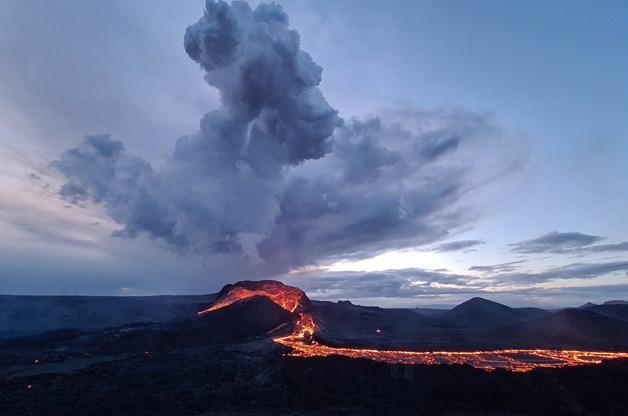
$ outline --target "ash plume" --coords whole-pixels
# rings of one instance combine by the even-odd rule
[[[351,118],[345,122],[326,101],[319,87],[323,70],[300,46],[299,33],[289,28],[288,16],[276,4],[261,4],[253,11],[246,2],[207,1],[205,14],[185,31],[184,48],[191,59],[198,63],[208,84],[220,92],[221,107],[203,115],[198,133],[180,138],[167,161],[157,169],[140,157],[128,153],[123,144],[107,135],[90,136],[51,164],[66,177],[59,195],[73,203],[91,202],[102,204],[111,218],[122,226],[115,236],[134,237],[143,234],[175,250],[234,256],[259,266],[260,273],[275,273],[337,256],[366,255],[389,249],[432,243],[467,225],[480,214],[469,207],[469,198],[495,180],[521,168],[526,159],[520,141],[494,125],[488,116],[457,110],[434,110],[392,109],[363,119]]]

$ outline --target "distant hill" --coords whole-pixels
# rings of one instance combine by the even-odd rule
[[[372,334],[378,329],[388,331],[398,330],[407,325],[416,326],[443,327],[450,327],[451,325],[444,321],[417,313],[409,309],[402,309],[371,307],[355,305],[347,301],[343,301],[336,303],[315,301],[316,310],[326,323],[341,331],[362,331]]]
[[[604,301],[603,305],[627,305],[628,307],[628,302],[623,300],[610,300],[605,302]]]
[[[628,303],[612,303],[606,302],[601,305],[594,305],[584,308],[584,310],[597,313],[599,314],[628,322]]]
[[[422,315],[410,309],[393,309],[355,305],[348,301],[334,302],[311,301],[322,324],[322,331],[320,335],[326,342],[341,345],[367,345],[371,347],[394,346],[398,348],[411,348],[420,344],[425,347],[432,343],[442,344],[442,337],[448,335],[448,330],[454,326],[447,321]]]
[[[448,309],[430,308],[414,308],[413,311],[420,314],[428,317],[437,318],[441,317],[442,315],[448,311]]]
[[[537,308],[512,308],[502,304],[478,297],[475,297],[457,306],[441,315],[440,318],[446,320],[459,327],[478,328],[488,328],[504,326],[542,317],[550,314],[550,312]]]
[[[85,331],[92,331],[139,322],[165,322],[188,317],[205,308],[215,300],[216,294],[209,295],[169,296],[34,296],[0,295],[0,338],[6,338],[31,335],[64,328],[73,328]]]
[[[503,327],[486,330],[477,334],[483,342],[491,342],[506,347],[510,346],[520,348],[579,348],[604,349],[611,348],[624,349],[628,348],[628,322],[605,316],[587,310],[575,309],[566,309],[538,319]]]

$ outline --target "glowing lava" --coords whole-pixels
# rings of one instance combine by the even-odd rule
[[[298,318],[295,325],[293,336],[301,342],[311,340],[312,335],[319,329],[318,325],[314,316],[306,311],[312,307],[309,300],[303,291],[297,288],[285,285],[279,282],[269,280],[267,281],[249,281],[239,282],[233,285],[227,285],[220,291],[216,302],[209,308],[196,313],[200,315],[228,306],[238,301],[254,296],[265,296],[278,305],[289,312],[298,314]]]
[[[292,334],[286,336],[274,338],[274,341],[293,350],[288,355],[300,357],[309,357],[338,355],[354,358],[361,358],[390,363],[413,364],[467,364],[483,370],[494,370],[498,368],[504,368],[512,371],[523,372],[543,367],[558,367],[588,364],[598,364],[607,359],[628,358],[628,352],[579,351],[575,350],[519,349],[512,349],[485,351],[412,351],[351,348],[326,346],[313,339],[313,335],[320,330],[314,315],[309,312],[311,305],[302,290],[273,281],[261,281],[259,282],[240,282],[233,285],[227,285],[220,293],[217,301],[209,308],[197,313],[202,314],[222,308],[240,300],[254,296],[265,296],[283,308],[293,313],[297,313],[298,317]]]
[[[199,315],[219,309],[228,306],[237,301],[254,296],[265,296],[278,305],[290,312],[301,312],[309,301],[302,290],[297,288],[284,285],[282,283],[274,281],[260,281],[256,282],[248,281],[243,282],[239,282],[234,285],[228,285],[223,288],[219,294],[217,301],[209,308],[198,312]]]
[[[499,368],[504,368],[512,371],[523,372],[542,367],[559,367],[586,364],[600,364],[604,359],[623,358],[628,358],[628,353],[623,352],[605,352],[562,350],[546,350],[542,349],[528,350],[511,349],[505,350],[458,352],[452,351],[412,351],[367,349],[332,347],[326,346],[314,341],[307,343],[297,337],[291,335],[285,337],[275,338],[274,341],[294,349],[289,355],[301,357],[328,356],[334,355],[345,356],[353,358],[363,358],[390,363],[413,364],[467,364],[479,369],[492,370]]]

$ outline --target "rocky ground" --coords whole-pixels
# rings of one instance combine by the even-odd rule
[[[628,396],[624,385],[628,375],[628,361],[617,360],[594,366],[536,370],[528,373],[488,372],[467,366],[409,366],[380,363],[366,360],[336,357],[304,359],[284,356],[285,351],[271,340],[262,339],[246,343],[219,345],[160,352],[137,353],[125,355],[80,357],[84,361],[47,371],[55,357],[42,351],[22,352],[22,364],[16,365],[19,353],[13,351],[12,365],[3,362],[0,374],[0,407],[2,415],[257,415],[437,415],[443,414],[598,415],[628,415]],[[39,362],[35,364],[32,354],[40,354]]]

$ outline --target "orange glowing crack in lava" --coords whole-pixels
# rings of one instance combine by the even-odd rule
[[[298,313],[298,318],[292,334],[272,339],[276,342],[292,349],[291,356],[304,357],[327,356],[336,355],[354,358],[363,358],[382,362],[408,364],[467,364],[483,370],[507,369],[511,371],[524,372],[543,367],[559,367],[586,364],[600,364],[604,359],[628,358],[628,352],[614,352],[540,349],[512,349],[485,351],[418,351],[384,350],[336,347],[326,346],[311,338],[320,329],[313,314],[303,312],[302,302],[303,292],[299,289],[287,286],[280,289],[275,286],[262,287],[256,291],[240,287],[233,287],[227,295],[218,300],[209,308],[198,312],[199,315],[219,309],[246,298],[254,296],[265,296],[281,307],[293,313]]]

